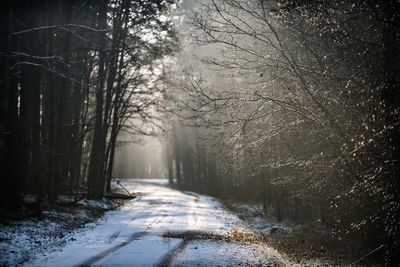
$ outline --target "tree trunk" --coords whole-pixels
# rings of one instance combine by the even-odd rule
[[[96,88],[96,112],[95,127],[92,147],[88,175],[88,194],[90,198],[98,199],[101,198],[104,192],[104,179],[105,145],[104,135],[103,133],[105,125],[103,125],[103,116],[104,94],[103,92],[106,73],[105,68],[106,54],[104,50],[106,46],[105,37],[101,35],[99,42],[100,49],[99,53],[98,76],[98,80]],[[107,1],[103,0],[100,4],[99,13],[99,27],[104,29],[107,25]]]
[[[1,123],[0,127],[4,127],[4,138],[1,142],[0,157],[2,157],[1,164],[1,193],[5,198],[5,209],[12,211],[19,209],[22,204],[20,196],[22,189],[22,180],[18,173],[18,150],[19,146],[18,137],[18,94],[17,73],[9,70],[15,61],[8,57],[1,57],[2,61],[0,65],[0,69],[1,77],[0,81],[1,99]],[[1,10],[1,20],[3,23],[3,31],[1,33],[1,51],[9,55],[11,47],[15,47],[15,43],[11,37],[14,27],[13,23],[14,11],[11,7],[5,8]],[[3,133],[0,132],[1,138],[3,137]]]
[[[398,11],[400,7],[398,1],[393,0],[391,1],[384,1],[384,12],[385,24],[383,30],[383,42],[384,78],[385,85],[382,94],[385,112],[385,124],[389,131],[387,138],[388,145],[386,150],[390,151],[390,162],[387,173],[388,181],[384,181],[387,189],[393,197],[392,201],[396,202],[397,208],[400,203],[400,127],[395,124],[399,122],[400,110],[400,92],[397,81],[399,77],[398,51],[399,47],[398,39],[399,31],[399,20]],[[397,264],[400,260],[400,246],[398,241],[400,237],[400,230],[394,231],[389,241],[390,265]],[[399,208],[395,211],[391,210],[393,218],[388,227],[395,227],[392,223],[400,221]]]

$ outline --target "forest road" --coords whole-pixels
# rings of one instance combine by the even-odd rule
[[[239,266],[287,266],[287,263],[277,251],[259,242],[242,242],[233,236],[239,236],[243,233],[250,234],[254,233],[235,215],[226,209],[214,198],[194,193],[175,190],[162,185],[130,179],[122,181],[128,190],[139,194],[138,198],[130,201],[119,209],[108,213],[101,220],[73,236],[61,250],[39,258],[28,266]]]

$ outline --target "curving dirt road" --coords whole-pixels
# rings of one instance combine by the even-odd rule
[[[99,222],[73,238],[62,250],[56,253],[39,259],[28,265],[39,266],[238,266],[285,266],[289,264],[274,250],[246,236],[257,236],[249,229],[233,214],[228,211],[217,201],[210,197],[189,192],[183,192],[158,185],[129,180],[124,182],[128,189],[133,192],[139,193],[139,197],[131,201],[118,210],[109,213]]]

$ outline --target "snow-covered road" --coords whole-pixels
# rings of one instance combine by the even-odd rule
[[[214,266],[253,265],[264,266],[286,266],[287,264],[276,251],[261,244],[237,242],[229,237],[236,233],[248,230],[244,224],[233,214],[228,211],[216,200],[210,197],[189,192],[182,192],[159,185],[130,180],[123,182],[131,192],[139,193],[139,197],[129,202],[119,209],[108,213],[102,220],[76,235],[58,252],[42,256],[28,266]]]

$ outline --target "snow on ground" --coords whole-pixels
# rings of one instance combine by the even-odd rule
[[[287,221],[283,221],[279,222],[272,216],[266,216],[264,212],[261,204],[252,204],[236,202],[227,203],[229,207],[238,213],[238,217],[244,220],[253,228],[257,230],[264,235],[267,235],[283,233],[289,233],[298,229],[302,225],[297,225]]]
[[[169,183],[168,179],[158,178],[152,178],[154,179],[148,178],[143,178],[139,179],[129,179],[130,181],[134,181],[140,183],[152,184],[159,185],[168,185]],[[124,182],[124,179],[120,180],[123,182]]]
[[[53,253],[58,248],[62,246],[68,241],[74,240],[81,232],[90,230],[94,225],[89,223],[98,217],[98,211],[84,209],[80,210],[73,209],[73,213],[67,210],[65,211],[50,209],[44,209],[42,218],[33,218],[21,220],[1,220],[0,237],[0,266],[17,266],[22,264],[31,259],[38,254],[44,255]],[[87,223],[85,227],[76,229],[80,225]]]
[[[227,266],[240,265],[287,266],[288,264],[276,250],[271,249],[259,243],[253,244],[244,242],[207,239],[189,240],[177,237],[166,237],[165,233],[207,233],[211,235],[228,236],[239,227],[246,227],[240,219],[232,213],[228,211],[214,198],[188,192],[183,192],[157,185],[131,180],[122,181],[129,191],[138,193],[139,197],[128,202],[118,210],[110,211],[89,230],[73,234],[61,250],[42,255],[32,262],[27,263],[26,266],[141,266],[168,265],[177,266],[186,265],[206,266],[213,265]]]
[[[237,243],[216,242],[206,241],[196,241],[189,244],[182,253],[175,258],[172,263],[173,266],[219,266],[223,265],[248,266],[285,266],[281,264],[284,260],[275,250],[256,244],[253,245]]]
[[[77,204],[88,208],[95,209],[111,210],[115,208],[115,205],[110,201],[104,200],[102,201],[94,200],[82,199],[84,200],[80,200]]]
[[[18,265],[30,258],[32,251],[35,250],[41,249],[43,244],[51,242],[57,238],[57,236],[52,236],[48,233],[58,233],[58,226],[54,223],[49,223],[46,221],[30,220],[18,223],[11,223],[7,225],[3,225],[0,234],[1,243],[0,244],[0,266]],[[41,237],[40,239],[32,238],[32,231],[35,231],[36,235]]]

